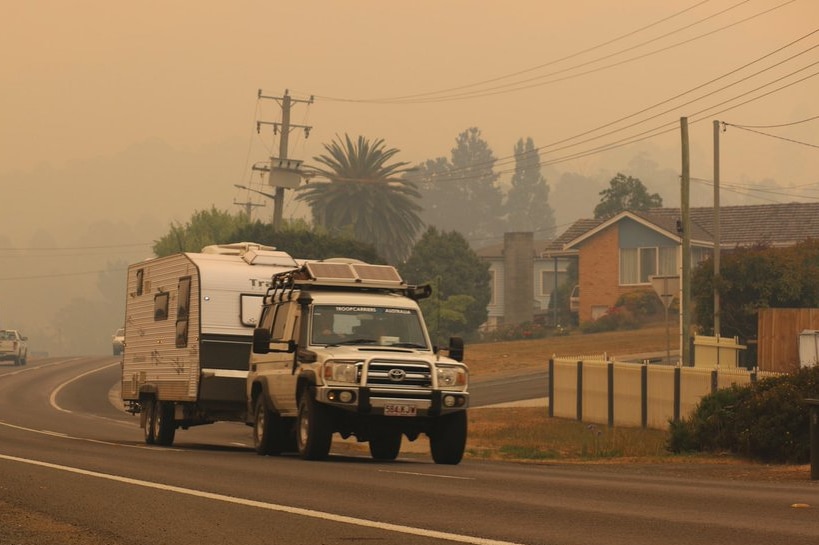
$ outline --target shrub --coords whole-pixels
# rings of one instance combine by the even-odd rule
[[[654,290],[639,290],[622,294],[616,301],[615,306],[624,308],[630,312],[634,317],[640,320],[653,319],[664,314],[665,309],[662,302]]]
[[[580,329],[583,333],[595,333],[609,331],[626,330],[639,329],[640,323],[631,312],[623,307],[611,307],[606,314],[591,322],[585,322],[581,324]]]
[[[804,399],[819,397],[819,366],[800,370],[794,374],[768,378],[744,387],[734,386],[720,390],[703,398],[689,418],[671,424],[667,448],[674,453],[694,450],[715,452],[727,451],[764,462],[795,463],[805,463],[810,459],[809,436],[809,409]]]

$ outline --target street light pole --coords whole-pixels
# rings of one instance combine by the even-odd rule
[[[256,193],[273,200],[275,204],[278,196],[271,194],[267,193],[239,184],[234,184],[234,187],[242,189]],[[250,220],[250,210],[252,206],[264,206],[263,204],[243,203],[246,205],[248,214],[248,220]],[[234,204],[240,204],[235,202],[234,202]]]

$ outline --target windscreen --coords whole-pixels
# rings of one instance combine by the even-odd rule
[[[424,349],[428,347],[418,310],[388,307],[318,305],[313,308],[311,336],[312,344],[353,344],[384,346],[393,346]]]

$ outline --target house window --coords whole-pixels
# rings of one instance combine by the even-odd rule
[[[645,247],[641,248],[620,248],[620,285],[626,285],[649,284],[651,277],[659,274],[672,275],[676,273],[676,247]]]
[[[678,248],[674,246],[659,247],[659,265],[658,274],[664,276],[669,276],[678,274],[677,265],[677,252]]]
[[[489,269],[490,279],[490,298],[489,305],[496,305],[496,281],[495,283],[496,277],[495,270]]]
[[[656,275],[657,271],[657,248],[639,248],[639,268],[640,272],[639,283],[650,283],[650,277]]]
[[[549,271],[541,271],[540,292],[541,296],[549,296],[555,291],[555,273],[553,270]],[[562,285],[566,282],[567,274],[565,271],[557,271],[557,281],[558,285]]]

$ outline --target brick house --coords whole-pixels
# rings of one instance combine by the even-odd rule
[[[555,241],[565,256],[572,256],[578,260],[578,283],[580,288],[579,317],[580,322],[593,320],[603,315],[623,293],[642,289],[651,290],[650,275],[680,275],[681,262],[681,238],[677,228],[681,215],[680,209],[663,208],[644,211],[626,211],[604,220],[579,220]],[[790,246],[809,238],[819,238],[819,203],[787,203],[751,206],[730,206],[720,208],[720,235],[722,252],[738,247],[764,243],[770,246]],[[714,209],[709,207],[690,208],[691,262],[692,268],[712,254],[714,243]]]

